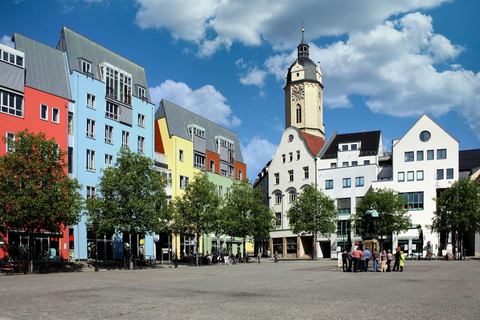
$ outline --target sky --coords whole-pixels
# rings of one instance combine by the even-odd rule
[[[302,37],[301,28],[305,27],[305,40],[310,45],[310,59],[322,65],[324,91],[324,120],[327,140],[334,130],[340,134],[381,129],[385,151],[391,150],[392,140],[401,138],[425,112],[460,143],[460,150],[480,148],[480,20],[476,17],[480,9],[480,0],[471,0],[247,0],[3,0],[0,42],[11,46],[11,36],[15,32],[53,47],[58,43],[62,26],[66,26],[144,67],[152,99],[157,108],[162,97],[238,133],[248,178],[252,181],[273,155],[285,129],[284,98],[285,73],[297,57],[297,49]]]

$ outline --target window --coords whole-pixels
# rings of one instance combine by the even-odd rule
[[[219,187],[219,191],[218,192],[219,197],[223,197],[223,186],[220,185]]]
[[[358,166],[358,161],[352,161],[352,166]]]
[[[289,170],[288,172],[289,176],[289,182],[293,182],[294,180],[294,172],[293,170]]]
[[[68,162],[68,172],[69,174],[73,173],[73,160],[74,158],[73,149],[72,147],[68,147],[67,164]]]
[[[300,160],[300,150],[297,150],[296,153],[296,160]]]
[[[70,112],[68,114],[68,135],[73,135],[73,129],[74,131],[73,124],[73,114],[74,113]]]
[[[334,186],[333,181],[334,180],[326,180],[325,183],[325,189],[333,189]]]
[[[139,136],[138,135],[137,144],[137,152],[143,154],[145,153],[145,137]]]
[[[296,191],[294,190],[290,190],[289,193],[289,202],[291,202],[295,201],[296,197]]]
[[[101,70],[102,78],[105,79],[106,87],[106,96],[122,102],[126,104],[131,105],[131,90],[132,80],[130,75],[123,71],[105,63],[101,66]]]
[[[242,170],[238,170],[238,180],[242,181],[243,179],[243,171]]]
[[[106,118],[112,119],[113,120],[118,121],[118,105],[107,101],[106,104],[106,112],[105,114]]]
[[[290,152],[289,155],[289,161],[292,162],[293,160],[293,152]]]
[[[59,111],[60,113],[59,109],[56,108],[52,108],[52,122],[54,123],[58,123],[56,124],[60,123]]]
[[[230,194],[230,189],[228,186],[226,189],[226,195],[229,196]]]
[[[210,170],[211,172],[215,172],[215,162],[214,160],[210,160]]]
[[[89,93],[87,93],[87,102],[86,106],[89,108],[94,109],[96,108],[96,99],[95,95],[93,95]]]
[[[430,132],[426,131],[423,131],[421,132],[419,137],[422,142],[426,142],[430,140],[431,136]]]
[[[337,166],[337,164],[335,163],[331,163],[330,167],[332,168],[336,168]]]
[[[105,154],[105,168],[109,167],[113,165],[113,155],[107,154]]]
[[[82,73],[92,73],[92,70],[91,63],[84,60],[82,60]]]
[[[3,113],[10,114],[16,116],[23,117],[23,96],[15,94],[2,90],[0,90],[0,111]]]
[[[398,172],[398,182],[404,182],[405,180],[405,173],[403,172]]]
[[[86,125],[86,137],[93,139],[95,139],[95,129],[96,123],[94,120],[88,119],[87,118]]]
[[[343,188],[350,188],[351,186],[351,178],[344,178],[343,181]]]
[[[348,237],[348,235],[350,232],[350,221],[348,220],[341,220],[337,222],[337,235],[341,237]]]
[[[446,159],[447,155],[446,153],[446,149],[437,149],[437,159]]]
[[[342,165],[342,167],[348,167],[348,162],[343,162]]]
[[[296,121],[297,123],[301,123],[302,121],[302,113],[301,106],[299,105],[297,105],[296,110]]]
[[[417,181],[423,181],[424,179],[424,172],[423,170],[419,170],[418,172],[417,170]]]
[[[113,127],[108,125],[105,125],[105,143],[112,144],[113,144]]]
[[[122,131],[122,147],[127,147],[128,149],[129,145],[129,132],[125,131]]]
[[[13,149],[12,143],[15,139],[15,134],[10,132],[7,132],[6,135],[6,152],[9,153],[14,152],[14,147]]]
[[[423,202],[423,196],[424,196],[423,192],[413,192],[409,193],[406,193],[402,194],[403,198],[407,201],[406,207],[404,208],[411,210],[423,210],[424,205]]]
[[[348,145],[342,145],[342,151],[348,151]]]
[[[370,160],[364,160],[364,165],[369,165],[370,164]]]
[[[138,97],[141,99],[145,99],[146,97],[145,93],[146,93],[145,89],[142,87],[138,87]]]
[[[138,114],[138,125],[139,127],[143,127],[144,129],[145,125],[145,115],[141,114]]]
[[[278,185],[279,183],[279,173],[275,173],[274,176],[275,185]]]
[[[404,161],[407,162],[415,161],[414,160],[414,152],[412,151],[408,151],[410,152],[405,152],[405,157]]]
[[[454,169],[452,168],[448,168],[450,169],[446,169],[446,179],[453,179],[454,177]]]
[[[86,170],[89,171],[95,172],[95,151],[87,149],[86,152]]]
[[[347,215],[351,214],[351,199],[349,198],[341,198],[337,199],[337,209],[338,215]]]
[[[44,120],[48,120],[48,106],[43,104],[41,104],[40,109],[40,119]]]
[[[434,150],[427,150],[427,160],[434,160]]]
[[[276,223],[276,226],[281,226],[281,212],[276,212],[275,214],[276,220],[275,219]]]
[[[92,198],[95,196],[95,187],[89,186],[87,186],[86,189],[86,197],[87,199]]]
[[[443,180],[444,178],[444,170],[442,169],[437,169],[437,180]]]
[[[284,153],[282,156],[282,163],[285,163],[286,161],[286,157]]]
[[[308,167],[303,167],[304,177],[304,179],[309,179],[309,167],[307,166]]]
[[[183,150],[179,149],[179,161],[182,161],[183,163],[184,159],[184,154]]]
[[[407,181],[414,181],[414,171],[408,171],[407,174]]]
[[[282,194],[280,192],[276,192],[274,198],[275,196],[275,204],[281,204],[282,200]]]
[[[364,185],[364,177],[356,177],[356,187],[363,187]]]
[[[186,189],[188,185],[189,178],[185,176],[180,175],[180,188],[182,189]]]
[[[200,154],[195,153],[194,156],[194,167],[201,170],[205,170],[205,156],[204,156]]]
[[[417,161],[423,161],[424,159],[424,152],[422,151],[417,151]]]

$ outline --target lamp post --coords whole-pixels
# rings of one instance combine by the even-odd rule
[[[233,229],[230,229],[231,241],[231,254],[233,257]]]
[[[174,226],[175,243],[175,253],[174,262],[175,268],[178,268],[178,263],[177,259],[178,261],[177,250],[177,239],[178,229],[179,229],[177,225]]]
[[[423,230],[421,225],[419,225],[418,224],[417,229],[419,233],[419,255],[418,260],[420,260],[423,252]]]
[[[98,264],[98,240],[97,233],[99,225],[98,221],[95,219],[92,224],[94,233],[95,235],[95,272],[97,272],[99,271]]]

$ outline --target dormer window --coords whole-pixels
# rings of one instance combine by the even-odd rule
[[[100,66],[100,70],[102,75],[102,81],[105,81],[106,87],[106,96],[121,102],[128,105],[131,105],[132,83],[132,76],[126,72],[122,70],[108,64],[108,63],[104,63]]]
[[[92,73],[92,68],[91,63],[84,60],[82,60],[82,73],[88,74],[86,73]]]
[[[24,53],[9,47],[0,44],[0,59],[7,63],[15,65],[23,68],[24,66]]]
[[[190,138],[190,140],[193,140],[194,135],[195,136],[205,139],[205,129],[201,127],[194,124],[192,124],[188,126],[188,131]]]
[[[139,86],[138,89],[138,97],[141,99],[145,99],[146,97],[146,93],[145,88]]]

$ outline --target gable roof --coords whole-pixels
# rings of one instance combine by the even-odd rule
[[[472,149],[470,150],[465,150],[459,151],[459,171],[469,171],[473,169],[478,168],[480,167],[480,149]]]
[[[190,140],[188,133],[187,126],[193,124],[197,125],[205,129],[206,150],[217,153],[214,137],[218,135],[233,141],[235,146],[235,161],[243,163],[243,158],[238,137],[236,133],[217,124],[169,101],[162,98],[158,109],[155,114],[155,120],[165,118],[170,136],[177,136],[186,140]]]
[[[366,156],[377,155],[380,143],[381,131],[372,131],[368,132],[364,131],[357,133],[341,134],[337,134],[328,146],[325,151],[321,157],[321,159],[326,159],[337,158],[338,152],[338,145],[344,143],[356,142],[361,141],[360,156]]]
[[[313,155],[314,155],[315,157],[325,144],[325,140],[321,137],[316,136],[302,131],[300,131],[301,136],[302,136]]]
[[[72,99],[66,61],[64,53],[56,49],[16,33],[14,33],[13,40],[15,44],[15,48],[25,54],[25,68],[26,70],[25,85],[32,88],[70,100]]]
[[[75,71],[82,73],[80,58],[91,63],[93,76],[97,80],[101,81],[100,72],[98,66],[104,62],[106,62],[132,75],[132,95],[138,98],[138,90],[135,90],[133,87],[139,85],[145,89],[145,94],[148,102],[151,102],[144,68],[141,66],[114,52],[76,32],[64,26],[61,32],[61,38],[57,46],[57,49],[67,53],[68,64],[70,69],[70,74]]]

